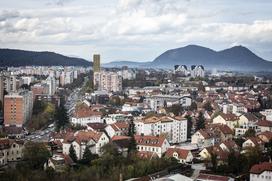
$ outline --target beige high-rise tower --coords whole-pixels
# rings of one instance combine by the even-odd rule
[[[100,68],[101,70],[100,65],[100,55],[98,54],[94,54],[93,57],[93,72],[100,72]]]

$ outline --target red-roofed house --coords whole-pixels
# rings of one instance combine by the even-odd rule
[[[216,123],[223,124],[228,126],[232,129],[236,128],[234,127],[238,125],[239,117],[233,114],[230,114],[220,113],[218,116],[213,119],[213,123],[216,124]]]
[[[105,130],[111,139],[114,136],[119,136],[126,135],[128,134],[129,124],[126,122],[117,122],[112,124],[111,124],[107,126],[106,126]]]
[[[97,111],[95,111],[90,108],[86,106],[81,106],[77,107],[74,114],[71,119],[72,124],[78,124],[82,126],[85,126],[89,123],[103,123],[103,120],[101,119],[102,115],[102,113]]]
[[[201,130],[203,129],[199,130],[195,133],[192,136],[191,142],[192,144],[196,144],[200,147],[208,147],[213,145],[214,141],[214,139],[212,133],[206,130]]]
[[[257,126],[258,126],[261,132],[270,131],[272,131],[272,121],[262,120],[261,120],[257,122]]]
[[[155,152],[159,157],[163,156],[161,155],[166,152],[166,151],[170,146],[169,142],[167,140],[164,136],[149,136],[135,135],[135,139],[137,144],[137,149],[138,151],[142,151]]]
[[[272,179],[272,163],[268,162],[262,162],[264,163],[257,164],[252,166],[250,170],[250,181],[271,181]]]
[[[257,146],[261,148],[262,150],[264,147],[264,142],[260,139],[257,137],[249,137],[242,145],[243,148],[245,149],[249,147],[257,147]]]
[[[104,132],[86,131],[79,131],[74,134],[74,135],[64,139],[63,143],[62,141],[63,147],[63,153],[65,154],[69,154],[69,151],[71,144],[74,148],[78,159],[82,159],[86,147],[90,147],[89,148],[92,153],[100,155],[101,153],[101,147],[102,147],[109,142],[109,138],[107,136]]]
[[[75,165],[74,161],[73,161],[69,155],[61,154],[54,154],[53,156],[48,159],[48,160],[44,165],[44,167],[45,169],[50,167],[51,168],[55,170],[57,172],[64,172],[68,166],[69,167]]]
[[[272,132],[268,131],[264,131],[266,132],[262,132],[258,134],[258,136],[263,142],[268,143],[271,139],[272,141]]]
[[[188,163],[192,162],[193,158],[193,156],[190,150],[187,150],[179,148],[169,148],[166,152],[166,156],[168,157],[172,157],[176,159],[181,163]]]

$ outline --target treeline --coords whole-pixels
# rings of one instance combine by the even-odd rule
[[[69,167],[63,172],[56,172],[52,169],[43,170],[43,165],[49,157],[49,152],[44,144],[38,143],[28,143],[25,148],[23,153],[23,162],[17,164],[16,168],[7,170],[0,176],[3,181],[13,180],[15,181],[20,180],[29,181],[35,180],[50,181],[54,180],[63,181],[72,180],[70,181],[85,180],[99,181],[108,180],[119,180],[121,176],[124,179],[134,178],[143,176],[166,169],[170,167],[174,167],[178,165],[177,161],[173,159],[166,158],[144,159],[140,159],[136,157],[136,153],[133,153],[126,157],[119,153],[117,148],[112,144],[108,144],[104,146],[102,150],[103,154],[99,158],[95,157],[89,162],[82,162],[78,161],[77,166],[73,168]]]

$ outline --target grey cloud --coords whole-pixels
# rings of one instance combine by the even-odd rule
[[[9,19],[16,18],[20,16],[20,13],[18,11],[8,10],[4,10],[0,11],[0,21],[5,21]]]

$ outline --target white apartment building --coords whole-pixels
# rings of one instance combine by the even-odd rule
[[[118,92],[122,90],[122,77],[117,74],[118,73],[112,72],[100,71],[102,72],[94,72],[94,86],[99,90],[104,90],[110,92]]]
[[[119,71],[116,73],[124,79],[122,80],[132,80],[136,78],[136,74],[135,71],[134,71],[130,69],[124,69]]]
[[[188,107],[190,106],[192,102],[192,98],[188,95],[180,95],[182,96],[176,95],[152,95],[154,96],[150,96],[146,97],[145,101],[148,105],[153,111],[158,111],[160,108],[169,107],[175,104],[179,104],[183,107]]]
[[[56,79],[53,77],[49,76],[46,80],[46,84],[47,84],[49,89],[48,92],[49,95],[54,95],[56,91]]]
[[[68,72],[64,72],[64,84],[66,85],[67,84],[71,84],[73,81],[74,80],[73,71],[66,71]]]
[[[203,66],[201,65],[192,65],[191,68],[191,77],[195,78],[196,77],[204,77],[205,75],[205,71]]]
[[[17,88],[16,84],[17,80],[15,75],[7,75],[6,77],[5,75],[4,84],[4,89],[8,92],[14,92],[18,89]]]
[[[146,119],[136,120],[135,123],[136,134],[143,135],[151,135],[155,136],[163,134],[165,134],[167,139],[170,143],[178,143],[185,142],[187,139],[187,120],[183,118],[174,118],[165,116],[163,117],[156,117],[154,116]]]
[[[186,65],[175,65],[174,68],[174,73],[177,74],[181,75],[182,76],[188,76],[188,75],[190,72],[189,73],[188,69]]]

